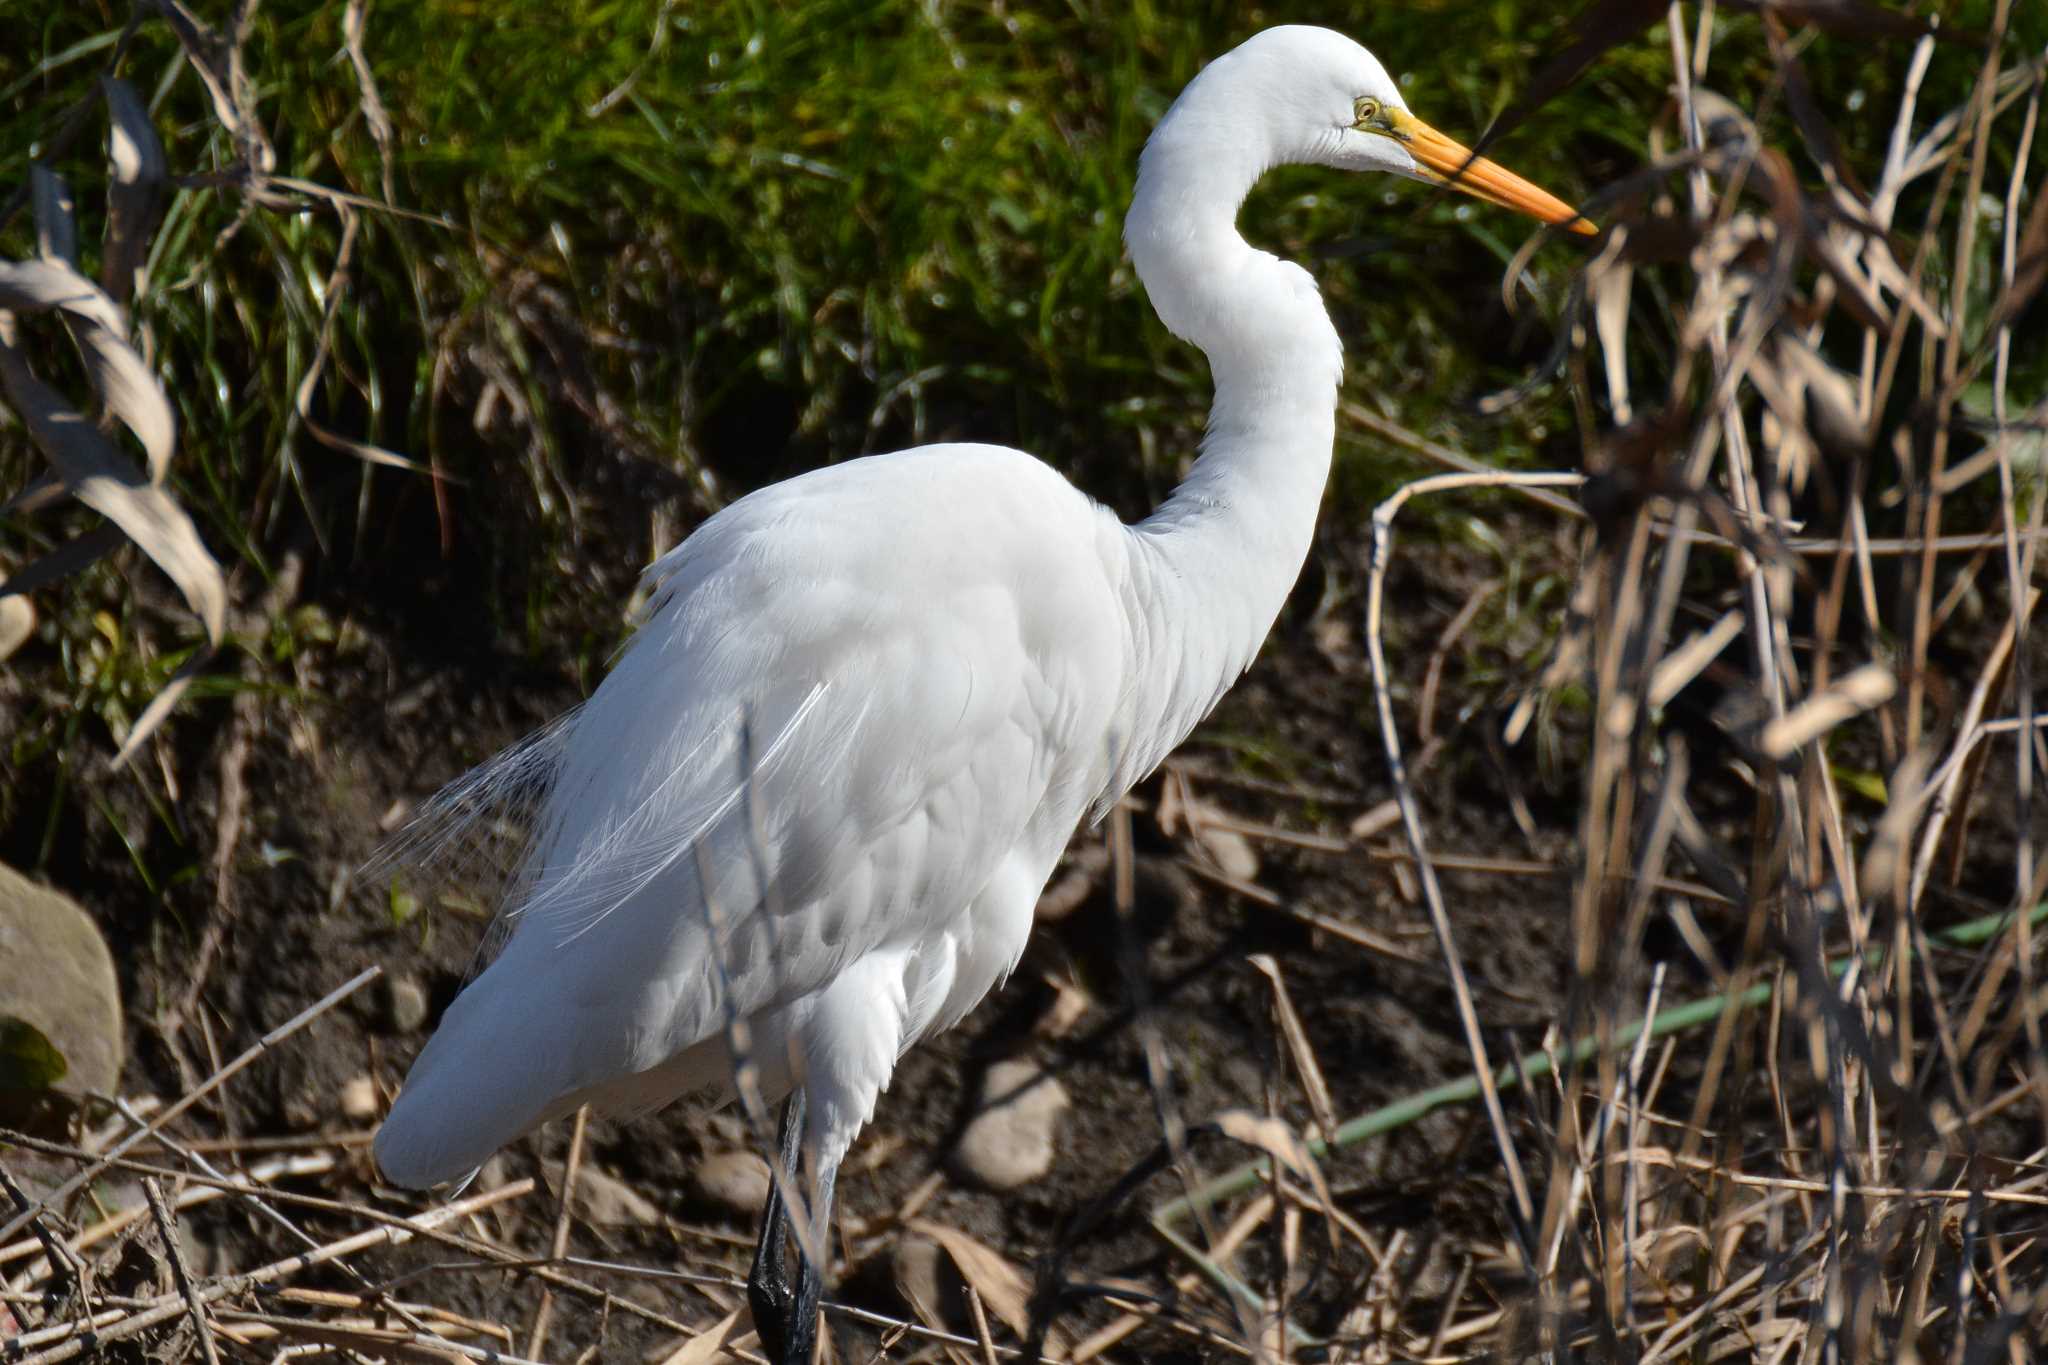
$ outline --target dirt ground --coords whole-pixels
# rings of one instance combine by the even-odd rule
[[[970,1234],[1028,1273],[1068,1226],[1159,1145],[1161,1103],[1194,1127],[1191,1168],[1213,1175],[1256,1154],[1201,1127],[1220,1110],[1274,1107],[1299,1126],[1311,1117],[1275,1026],[1271,983],[1247,959],[1265,953],[1276,959],[1342,1118],[1470,1069],[1423,909],[1407,894],[1393,828],[1337,853],[1288,845],[1287,833],[1336,838],[1389,796],[1364,660],[1317,578],[1356,581],[1363,547],[1328,545],[1257,667],[1173,761],[1173,774],[1141,787],[1132,816],[1138,891],[1126,925],[1113,900],[1105,829],[1082,831],[1053,889],[1068,911],[1040,928],[1016,977],[956,1030],[908,1056],[841,1178],[843,1299],[897,1317],[907,1312],[892,1283],[893,1213],[933,1176],[917,1216]],[[190,918],[170,921],[125,877],[127,853],[100,831],[50,869],[107,913],[130,1009],[129,1093],[173,1097],[368,965],[385,978],[287,1040],[195,1111],[183,1130],[260,1146],[270,1139],[339,1139],[350,1160],[307,1190],[362,1198],[372,1185],[365,1118],[345,1112],[351,1082],[370,1077],[382,1104],[461,982],[481,924],[443,909],[396,923],[386,888],[351,881],[402,806],[577,699],[565,681],[490,653],[415,649],[419,619],[394,627],[354,617],[364,658],[300,661],[311,704],[292,733],[250,732],[242,772],[246,813],[224,904],[189,894]],[[702,1156],[747,1142],[738,1118],[677,1110],[628,1122],[593,1122],[583,1160],[651,1201],[659,1224],[572,1230],[571,1253],[670,1269],[742,1273],[751,1220],[704,1206],[690,1179]],[[1447,1276],[1446,1230],[1496,1243],[1508,1234],[1488,1189],[1495,1158],[1469,1112],[1450,1109],[1332,1161],[1328,1171],[1340,1203],[1383,1237],[1405,1229],[1416,1277]],[[1449,883],[1475,991],[1502,1054],[1528,1049],[1552,1013],[1565,878],[1453,875]],[[972,1113],[976,1079],[993,1058],[1025,1057],[1058,1078],[1070,1098],[1050,1176],[1009,1194],[982,1192],[953,1174],[945,1158]],[[1500,774],[1443,760],[1424,772],[1441,849],[1553,857],[1564,847],[1563,794],[1529,785],[1543,827],[1532,847],[1499,799]],[[1069,1251],[1070,1283],[1119,1277],[1160,1285],[1167,1265],[1142,1213],[1183,1188],[1172,1171],[1153,1177]],[[447,1254],[427,1245],[360,1261],[369,1275],[429,1274],[409,1292],[498,1323],[525,1324],[541,1290],[524,1276],[429,1270]],[[1168,786],[1254,828],[1256,899],[1221,887],[1206,847],[1181,820],[1169,838],[1159,815]],[[188,1246],[207,1272],[262,1264],[291,1249],[278,1228],[227,1201],[188,1216]],[[572,1302],[553,1319],[548,1358],[634,1359],[673,1334]],[[1402,632],[1426,641],[1455,613],[1477,568],[1435,548],[1401,572]],[[218,820],[224,704],[176,727],[196,778],[186,822],[202,845]],[[1320,1263],[1297,1289],[1303,1320],[1330,1331],[1361,1298],[1368,1265]],[[554,1199],[542,1193],[495,1215],[494,1236],[540,1255],[553,1228]],[[697,1292],[591,1274],[693,1326],[719,1315]],[[539,1174],[568,1147],[566,1122],[512,1147],[489,1180]],[[1206,1358],[1211,1349],[1167,1334],[1127,1345],[1140,1359]],[[1305,925],[1297,909],[1376,933],[1393,952],[1363,947]],[[1082,1292],[1058,1321],[1071,1338],[1115,1315]],[[1155,1028],[1170,1077],[1163,1097],[1148,1083],[1144,1038]],[[865,1359],[874,1328],[836,1321],[849,1350]],[[415,985],[430,1004],[425,1027],[393,999]],[[314,1237],[340,1235],[343,1221],[309,1214]],[[1400,664],[1412,688],[1422,669],[1419,654]],[[348,1288],[338,1272],[297,1281]],[[394,1211],[423,1204],[387,1191]]]
[[[1187,1188],[1175,1170],[1155,1174],[1105,1214],[1101,1201],[1160,1145],[1164,1110],[1191,1126],[1188,1169],[1212,1176],[1256,1155],[1204,1126],[1224,1110],[1276,1111],[1304,1131],[1314,1118],[1275,1021],[1272,984],[1250,960],[1265,953],[1277,963],[1341,1120],[1472,1070],[1441,959],[1384,804],[1391,794],[1355,625],[1365,546],[1325,544],[1256,668],[1132,806],[1136,896],[1126,915],[1116,907],[1105,828],[1082,832],[1048,895],[1063,912],[1041,925],[1015,978],[956,1030],[912,1052],[842,1173],[835,1299],[895,1319],[915,1316],[898,1284],[905,1212],[968,1235],[1044,1286],[1056,1252],[1066,1293],[1055,1327],[1071,1342],[1117,1318],[1101,1286],[1173,1304],[1172,1278],[1187,1271],[1146,1227],[1145,1212]],[[354,625],[350,658],[301,657],[309,704],[290,730],[246,730],[242,826],[222,901],[192,887],[173,919],[128,876],[129,851],[92,828],[49,871],[106,915],[130,1007],[128,1095],[173,1098],[367,966],[385,977],[274,1048],[180,1123],[184,1139],[212,1137],[251,1160],[274,1147],[339,1150],[337,1169],[279,1187],[410,1213],[434,1202],[377,1186],[366,1145],[379,1112],[462,980],[482,924],[436,907],[398,923],[387,888],[354,878],[407,803],[577,700],[567,680],[461,639],[417,647],[439,605],[427,596],[421,618],[370,619],[340,597],[325,606]],[[1568,763],[1541,761],[1536,737],[1509,753],[1493,742],[1505,706],[1493,678],[1525,670],[1541,628],[1468,640],[1446,656],[1434,726],[1451,740],[1422,762],[1418,781],[1467,971],[1496,1062],[1540,1047],[1567,985],[1569,864],[1575,797]],[[1357,1330],[1360,1307],[1397,1299],[1416,1315],[1465,1274],[1506,1305],[1520,1290],[1497,1153],[1476,1107],[1447,1107],[1325,1163],[1336,1204],[1375,1238],[1404,1282],[1389,1286],[1356,1247],[1304,1236],[1289,1289],[1296,1320],[1319,1334]],[[627,1122],[593,1121],[581,1159],[652,1206],[618,1225],[571,1220],[570,1255],[718,1276],[744,1275],[753,1219],[706,1203],[692,1180],[704,1157],[749,1143],[737,1116],[676,1110]],[[975,1189],[946,1160],[972,1113],[978,1076],[1000,1057],[1024,1057],[1058,1078],[1070,1098],[1050,1175],[1007,1194]],[[295,1275],[295,1287],[360,1292],[354,1275],[526,1335],[544,1290],[532,1276],[480,1268],[429,1242]],[[1404,551],[1390,588],[1403,713],[1412,718],[1432,647],[1489,570],[1480,557],[1420,540]],[[570,1125],[562,1122],[508,1149],[480,1187],[534,1175],[543,1187],[472,1222],[471,1231],[530,1257],[548,1254]],[[657,1360],[679,1337],[663,1325],[566,1296],[553,1308],[545,1359]],[[199,1274],[267,1264],[295,1249],[289,1235],[239,1201],[222,1200],[186,1215],[186,1248]],[[177,727],[179,754],[195,777],[184,818],[202,848],[216,829],[234,708],[222,702]],[[579,1267],[576,1275],[681,1324],[703,1328],[742,1301],[735,1293]],[[1161,809],[1191,798],[1245,826],[1257,865],[1249,895],[1222,886],[1211,847]],[[1112,1358],[1175,1361],[1230,1356],[1166,1314],[1112,1350]],[[1555,1103],[1539,1089],[1507,1092],[1508,1117],[1532,1170],[1541,1170]],[[1275,1222],[1239,1250],[1239,1270],[1263,1285],[1285,1254]],[[1650,946],[1672,963],[1667,999],[1701,995],[1707,982],[1676,940]],[[875,1325],[832,1315],[843,1359],[871,1359],[885,1337]],[[323,1242],[361,1229],[344,1211],[294,1213],[305,1233]],[[1168,1073],[1162,1090],[1148,1079],[1146,1039],[1155,1032]],[[1305,923],[1303,913],[1366,932],[1377,947]],[[1565,714],[1543,740],[1568,753],[1576,744]],[[167,1341],[144,1338],[112,1354],[150,1359]],[[890,1345],[886,1359],[936,1352],[913,1337]],[[1491,871],[1458,871],[1457,855],[1497,860]],[[402,998],[416,987],[428,1005],[423,1022]],[[2014,1156],[2029,1148],[2023,1123],[2007,1134]],[[1548,535],[1533,519],[1509,533]]]

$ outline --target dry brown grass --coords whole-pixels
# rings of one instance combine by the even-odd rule
[[[2021,453],[2037,450],[2044,407],[2006,392],[2012,331],[2048,261],[2048,199],[1985,179],[1992,139],[2008,139],[2023,177],[2039,117],[2041,63],[2001,69],[1995,42],[1967,106],[1920,111],[1911,82],[1882,176],[1860,190],[1804,90],[1796,48],[1765,18],[1803,149],[1767,146],[1747,117],[1704,89],[1711,63],[1672,25],[1676,98],[1665,157],[1613,206],[1606,245],[1584,275],[1570,365],[1588,411],[1603,400],[1617,427],[1587,450],[1588,543],[1571,622],[1545,683],[1588,693],[1588,752],[1572,910],[1572,990],[1556,1015],[1563,1037],[1588,1035],[1592,1055],[1545,1076],[1547,1124],[1518,1140],[1491,1085],[1483,1085],[1517,1236],[1491,1253],[1515,1291],[1448,1296],[1432,1337],[1398,1325],[1356,1351],[1428,1358],[1445,1349],[1631,1358],[2026,1360],[2048,1327],[2041,1244],[2048,1081],[2042,1054],[2035,776],[2042,760],[2032,671],[2044,486]],[[1630,1022],[1656,1016],[1665,975],[1644,959],[1645,929],[1663,915],[1690,935],[1728,1001],[1698,1033],[1625,1045]],[[1669,704],[1711,675],[1719,757],[1697,762]],[[1650,276],[1672,302],[1671,349],[1651,360],[1637,291]],[[2013,835],[2009,873],[1996,875],[1970,843],[1972,815]],[[1393,512],[1409,493],[1530,478],[1453,474],[1407,490],[1375,519],[1384,557]],[[1411,846],[1432,904],[1439,900],[1419,811],[1405,793]],[[2008,908],[1955,945],[1938,931],[2002,903]],[[1985,194],[2004,204],[1998,248],[1982,252]],[[1467,997],[1468,1035],[1479,1077],[1494,1075]],[[1390,757],[1401,763],[1397,728],[1375,650]],[[1806,189],[1792,170],[1800,155],[1821,166],[1823,189]],[[1895,222],[1902,196],[1927,205],[1924,222]],[[1964,395],[1988,379],[1988,412],[1965,412]],[[1439,911],[1439,937],[1455,975],[1458,950]],[[1534,693],[1508,724],[1527,724]]]
[[[1329,1350],[1331,1360],[1514,1358],[2025,1361],[2048,1332],[2041,1231],[2048,1208],[2048,1075],[2042,1054],[2037,776],[2045,760],[2034,702],[2043,489],[2037,462],[2046,403],[2007,392],[2013,332],[2048,266],[2048,200],[2025,182],[2041,106],[2042,62],[2002,68],[1995,40],[1968,104],[1950,111],[1915,107],[1933,37],[1921,41],[1882,175],[1862,189],[1805,89],[1795,43],[1764,19],[1801,147],[1769,146],[1748,117],[1706,89],[1710,58],[1672,24],[1673,105],[1656,164],[1613,195],[1606,238],[1567,311],[1568,365],[1587,421],[1605,407],[1614,427],[1588,445],[1584,477],[1465,470],[1412,484],[1379,510],[1365,630],[1410,853],[1459,1002],[1474,1078],[1338,1126],[1335,1146],[1365,1141],[1447,1102],[1480,1102],[1497,1155],[1505,1241],[1467,1243],[1447,1294],[1405,1294],[1400,1253],[1262,1161],[1159,1208],[1154,1218],[1219,1300],[1216,1323],[1254,1317],[1239,1339],[1255,1354],[1295,1357],[1281,1284],[1245,1284],[1231,1258],[1256,1219],[1325,1219],[1383,1271]],[[1586,697],[1585,774],[1573,880],[1570,986],[1544,1050],[1503,1066],[1489,1054],[1405,762],[1382,640],[1382,588],[1396,512],[1413,497],[1508,486],[1589,523],[1569,626],[1544,678],[1507,721],[1511,744],[1560,692]],[[1716,979],[1714,995],[1678,1009],[1644,939],[1657,920],[1672,923]],[[1673,702],[1710,683],[1712,754],[1694,758],[1701,729],[1673,723]],[[2002,205],[1995,248],[1985,250],[1987,195]],[[1228,1227],[1183,1236],[1194,1212]],[[1819,190],[1794,175],[1800,159],[1821,168]],[[1583,483],[1579,506],[1541,491]],[[1991,164],[2019,167],[2009,185],[1986,179]],[[1925,205],[1922,221],[1897,221],[1900,202]],[[2009,839],[2009,861],[1971,843]]]

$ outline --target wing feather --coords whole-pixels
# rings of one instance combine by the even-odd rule
[[[1110,594],[1089,562],[1099,513],[1053,474],[1014,452],[944,447],[819,471],[733,504],[648,571],[649,616],[600,687],[572,719],[522,745],[436,799],[405,847],[437,853],[504,798],[539,803],[531,844],[503,916],[509,942],[454,1004],[410,1076],[378,1148],[415,1175],[476,1158],[541,1119],[560,1098],[674,1062],[740,1018],[806,997],[870,951],[920,945],[964,910],[1034,826],[1055,855],[1091,790],[1061,764],[1106,726],[1115,697]],[[470,1130],[441,1132],[429,1115],[470,1114]],[[1064,810],[1044,811],[1055,788]]]

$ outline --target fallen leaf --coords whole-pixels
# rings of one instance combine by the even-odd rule
[[[1308,1182],[1322,1205],[1332,1208],[1332,1198],[1321,1171],[1306,1143],[1292,1127],[1276,1117],[1260,1115],[1241,1109],[1219,1111],[1213,1120],[1224,1134],[1239,1142],[1259,1148],[1300,1178]]]
[[[966,1281],[980,1296],[985,1306],[1021,1337],[1029,1332],[1029,1288],[1021,1272],[999,1254],[970,1236],[951,1227],[921,1219],[912,1219],[908,1225],[911,1230],[928,1237],[945,1249]]]
[[[157,203],[167,171],[166,155],[142,102],[129,82],[116,77],[102,77],[102,91],[110,111],[109,158],[113,172],[108,191],[108,217],[102,255],[101,277],[108,294],[119,303],[128,300],[135,286],[135,277],[147,258]]]
[[[658,1365],[707,1365],[722,1358],[728,1358],[740,1341],[753,1332],[750,1314],[743,1308],[734,1310],[705,1332],[688,1339],[667,1355],[657,1357]],[[747,1324],[741,1326],[744,1317]]]
[[[90,377],[108,410],[133,432],[146,453],[152,483],[160,481],[175,444],[175,419],[169,403],[143,359],[127,339],[126,319],[120,307],[101,289],[64,260],[42,259],[24,262],[0,262],[0,308],[13,312],[60,311],[82,351]],[[10,330],[0,341],[10,348],[16,343]]]
[[[190,519],[164,489],[143,478],[103,435],[31,373],[15,346],[13,320],[0,312],[0,386],[38,444],[75,496],[119,526],[177,585],[204,624],[210,640],[218,644],[225,626],[226,590],[220,568],[202,542]],[[20,268],[0,265],[0,306],[4,306],[8,272]],[[76,277],[97,295],[96,288]]]

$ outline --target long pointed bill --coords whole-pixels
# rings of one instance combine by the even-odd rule
[[[1405,111],[1389,111],[1392,134],[1405,145],[1418,164],[1436,182],[1488,202],[1517,211],[1547,223],[1564,226],[1576,233],[1594,236],[1600,230],[1569,205],[1489,159],[1475,156],[1471,151]]]

